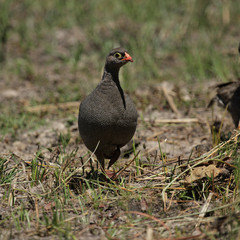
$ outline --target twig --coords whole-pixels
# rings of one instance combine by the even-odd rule
[[[173,124],[176,123],[200,123],[199,119],[197,118],[187,118],[171,119],[157,119],[153,120],[146,118],[143,120],[146,122],[161,123],[167,123],[165,124],[170,123],[168,124],[173,123]]]
[[[157,132],[156,132],[152,135],[146,138],[148,139],[145,140],[149,141],[152,140],[162,134],[168,130],[163,130],[165,131],[162,130]]]
[[[180,116],[180,113],[177,108],[173,100],[173,99],[169,94],[167,89],[163,86],[162,85],[162,90],[165,97],[169,104],[169,105],[174,113],[176,114],[177,118],[181,117]]]
[[[39,227],[39,214],[38,201],[35,197],[34,200],[35,205],[36,217],[36,229],[40,228]]]
[[[77,107],[77,110],[80,103],[81,102],[67,102],[63,103],[53,104],[48,104],[33,106],[27,106],[26,109],[29,112],[34,113],[49,112],[53,112],[59,110],[74,109],[74,111]]]
[[[212,198],[213,194],[212,192],[211,192],[208,197],[203,207],[202,208],[201,213],[200,213],[197,221],[198,221],[196,225],[195,224],[195,228],[198,228],[200,224],[202,219],[205,215],[206,213]]]

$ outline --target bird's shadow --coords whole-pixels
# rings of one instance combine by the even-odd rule
[[[109,183],[113,181],[104,174],[104,173],[99,170],[92,170],[88,172],[85,172],[84,176],[83,174],[74,174],[71,178],[68,184],[69,184],[69,188],[76,194],[81,194],[87,189],[92,188],[96,188],[100,185],[104,185],[107,183]]]

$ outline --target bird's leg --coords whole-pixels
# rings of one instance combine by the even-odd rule
[[[92,158],[90,158],[90,162],[91,172],[93,173],[94,172],[94,168]],[[98,166],[97,165],[97,167],[98,167]]]
[[[102,171],[103,170],[104,172],[105,167],[104,166],[105,164],[103,163],[105,163],[103,154],[95,153],[97,160],[97,166],[98,168],[98,163],[100,163],[100,167]]]
[[[118,145],[117,148],[118,149],[116,149],[111,157],[108,167],[108,169],[116,162],[120,155],[120,149]]]
[[[105,167],[104,161],[105,157],[101,155],[100,156],[98,155],[97,157],[98,161],[96,161],[100,163],[100,165],[101,171],[109,178],[113,178],[111,177],[115,176],[115,172],[109,171],[111,170],[106,170]],[[115,151],[114,154],[115,156]]]
[[[100,157],[97,158],[99,163],[100,163],[100,167],[103,172],[105,171],[104,157],[98,158]]]

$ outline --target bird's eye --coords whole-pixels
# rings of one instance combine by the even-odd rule
[[[121,58],[123,56],[118,52],[113,55],[117,58]]]

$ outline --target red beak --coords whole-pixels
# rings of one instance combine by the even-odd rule
[[[129,61],[133,62],[133,60],[131,56],[126,52],[125,51],[125,55],[123,59],[121,60],[124,61],[122,60]]]

